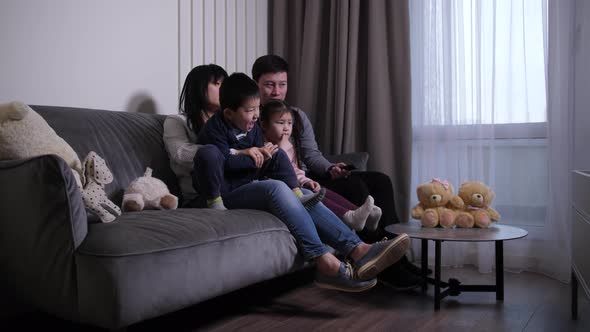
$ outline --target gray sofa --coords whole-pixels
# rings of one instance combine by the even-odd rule
[[[47,155],[24,160],[0,161],[0,283],[2,291],[27,306],[65,319],[111,329],[115,329],[171,312],[252,284],[280,276],[302,268],[304,263],[298,253],[296,243],[283,223],[269,213],[253,210],[233,210],[224,212],[208,209],[180,209],[172,211],[146,211],[123,214],[112,223],[104,224],[86,212],[79,192],[65,162],[57,156]],[[147,165],[153,169],[153,175],[165,181],[172,192],[178,195],[178,184],[171,170],[162,139],[163,116],[146,114],[48,106],[31,106],[74,148],[81,160],[92,149],[105,159],[114,176],[114,181],[106,187],[108,197],[120,206],[124,189],[134,179],[142,175]],[[366,169],[367,154],[361,153],[334,159],[351,162],[361,169]]]

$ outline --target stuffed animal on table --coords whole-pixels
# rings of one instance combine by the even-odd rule
[[[152,177],[152,169],[148,167],[143,176],[136,179],[130,183],[124,194],[122,207],[124,211],[140,211],[146,209],[160,209],[169,210],[176,209],[178,205],[178,198],[170,193],[165,183],[159,179]]]
[[[489,227],[492,222],[500,220],[501,216],[497,211],[490,206],[495,197],[494,191],[485,184],[477,181],[468,181],[460,184],[458,195],[461,197],[465,204],[463,211],[458,213],[455,223],[456,223],[457,227],[469,228],[474,227],[485,228]]]
[[[113,176],[106,163],[96,152],[91,151],[84,160],[84,179],[82,196],[85,206],[99,217],[104,224],[115,220],[117,216],[121,215],[121,211],[119,207],[112,202],[107,196],[104,189],[106,184],[113,182]]]
[[[421,184],[417,188],[417,194],[419,202],[416,206],[412,208],[411,214],[412,218],[420,220],[423,227],[427,227],[431,228],[439,226],[446,228],[451,228],[455,225],[456,211],[462,209],[464,205],[463,200],[458,196],[454,194],[453,186],[446,181],[435,178],[430,182]]]
[[[82,166],[77,154],[67,142],[60,137],[38,113],[22,102],[15,101],[4,104],[0,104],[0,160],[7,160],[24,159],[42,155],[53,154],[62,158],[70,167],[79,187],[82,191]]]

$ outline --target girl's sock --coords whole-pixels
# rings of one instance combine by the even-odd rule
[[[382,215],[382,211],[381,208],[375,205],[371,211],[367,220],[366,224],[366,228],[370,231],[374,231],[376,230]]]
[[[364,228],[371,211],[373,210],[374,205],[374,201],[373,197],[369,195],[361,206],[354,210],[350,210],[345,213],[342,219],[347,225],[356,231],[360,231]]]
[[[220,210],[226,210],[228,209],[224,206],[223,201],[221,196],[219,196],[213,199],[208,199],[207,202],[207,206],[210,208]]]

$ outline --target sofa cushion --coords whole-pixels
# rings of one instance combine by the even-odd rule
[[[130,182],[144,174],[146,167],[153,168],[153,176],[162,180],[166,183],[173,194],[179,195],[178,182],[169,165],[169,159],[163,141],[163,122],[166,116],[138,113],[119,112],[67,107],[45,106],[31,105],[33,109],[41,115],[60,137],[70,144],[80,159],[84,159],[90,151],[94,151],[105,160],[114,177],[113,182],[107,185],[105,189],[108,197],[120,207],[124,190]]]
[[[228,292],[299,269],[303,266],[302,258],[298,255],[295,241],[284,224],[277,218],[266,212],[253,210],[239,210],[219,211],[211,209],[179,209],[171,211],[144,211],[124,214],[111,224],[89,224],[88,236],[76,252],[80,313],[82,320],[107,328],[116,328],[161,315]]]

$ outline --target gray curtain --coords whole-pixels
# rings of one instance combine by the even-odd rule
[[[328,154],[358,151],[370,152],[369,169],[384,172],[390,176],[394,185],[395,205],[399,220],[407,221],[409,217],[411,167],[411,144],[412,140],[409,23],[408,0],[269,0],[269,51],[283,57],[289,62],[289,90],[286,101],[301,108],[310,116],[321,150]]]

